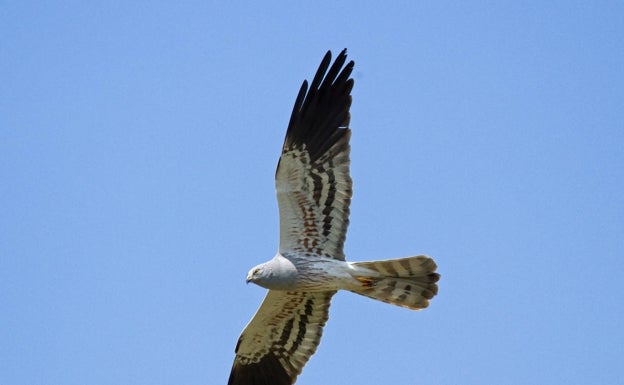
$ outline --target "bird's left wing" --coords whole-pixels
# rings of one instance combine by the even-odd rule
[[[349,171],[349,155],[351,91],[353,87],[353,80],[350,76],[354,66],[353,60],[346,64],[346,50],[342,50],[330,68],[331,52],[325,55],[309,88],[307,81],[303,82],[293,109],[281,155],[276,172],[276,186],[280,218],[280,233],[279,252],[286,257],[292,253],[303,253],[319,255],[344,260],[343,248],[349,219],[349,207],[352,194],[352,183]]]
[[[270,290],[260,307],[239,338],[236,348],[236,356],[227,385],[292,385],[304,366],[316,349],[320,341],[323,327],[327,321],[330,301],[335,291],[321,292],[291,292]]]

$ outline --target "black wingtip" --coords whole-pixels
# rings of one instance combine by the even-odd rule
[[[327,51],[322,60],[309,87],[305,81],[301,87],[294,106],[288,128],[284,145],[284,150],[295,147],[305,145],[312,161],[316,160],[335,143],[347,133],[350,117],[349,110],[351,103],[351,91],[353,87],[353,81],[350,77],[354,67],[354,61],[350,61],[345,65],[347,58],[347,48],[341,51],[332,64],[332,56],[331,51]]]
[[[294,383],[296,379],[296,375],[293,377],[287,373],[277,358],[272,352],[268,352],[257,363],[243,364],[237,359],[235,359],[228,381],[228,385],[290,385]]]

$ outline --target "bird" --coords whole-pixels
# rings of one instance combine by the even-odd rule
[[[251,269],[246,278],[247,283],[251,282],[268,290],[263,302],[238,339],[228,385],[292,385],[319,345],[323,329],[329,317],[330,300],[338,290],[345,290],[408,309],[419,310],[429,306],[429,302],[437,293],[439,276],[436,264],[430,257],[423,255],[403,258],[362,262],[347,262],[343,251],[349,219],[352,184],[350,173],[350,110],[354,81],[351,77],[355,61],[346,62],[348,52],[344,48],[331,64],[331,50],[325,54],[310,84],[305,79],[300,88],[293,108],[275,175],[276,188],[279,211],[279,245],[277,254],[270,260]]]

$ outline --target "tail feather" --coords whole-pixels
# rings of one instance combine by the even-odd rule
[[[429,306],[429,301],[438,293],[438,287],[436,283],[440,277],[435,271],[437,266],[433,260],[426,256],[411,257],[389,260],[365,262],[356,262],[350,263],[356,270],[355,278],[361,283],[361,287],[351,291],[380,301],[415,310],[423,309]]]

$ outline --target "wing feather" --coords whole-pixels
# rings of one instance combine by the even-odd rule
[[[288,385],[293,384],[303,367],[316,350],[321,338],[323,327],[327,321],[330,301],[335,291],[310,293],[304,292],[287,292],[270,290],[262,304],[239,338],[236,348],[236,356],[227,385]]]
[[[309,89],[307,81],[302,84],[293,109],[276,174],[276,186],[280,215],[280,253],[285,256],[294,253],[311,253],[344,260],[343,248],[349,220],[349,207],[352,194],[352,182],[349,170],[349,155],[351,90],[354,82],[350,77],[354,64],[353,60],[346,64],[346,50],[342,50],[330,68],[331,52],[325,55],[313,79]]]

